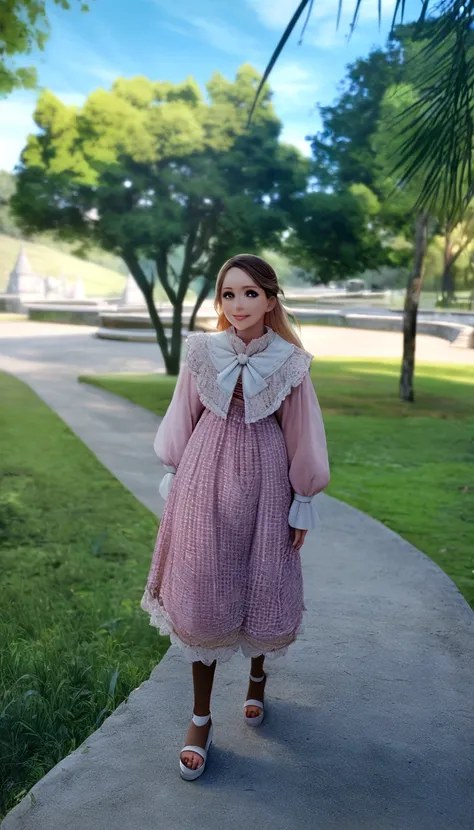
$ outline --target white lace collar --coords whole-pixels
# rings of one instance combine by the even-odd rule
[[[245,405],[245,423],[253,423],[276,411],[292,387],[300,384],[307,372],[313,355],[283,338],[268,326],[263,336],[245,344],[231,326],[225,330],[217,332],[190,332],[187,337],[187,348],[186,362],[196,381],[198,393],[202,404],[221,417],[226,418],[236,383],[242,372],[242,388]]]
[[[264,325],[264,334],[258,338],[253,338],[247,345],[239,336],[235,327],[232,325],[225,330],[225,331],[237,354],[243,354],[251,355],[263,351],[272,341],[275,337],[276,333],[271,327]]]

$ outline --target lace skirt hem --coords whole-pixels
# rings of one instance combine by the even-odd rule
[[[250,643],[248,638],[241,632],[233,646],[210,648],[201,647],[187,644],[179,637],[174,629],[172,620],[156,598],[152,596],[148,588],[146,588],[140,603],[141,608],[150,614],[150,625],[156,627],[162,636],[169,636],[172,644],[179,648],[186,662],[200,661],[207,665],[211,665],[215,660],[218,665],[228,661],[240,650],[246,658],[257,657],[264,654],[266,659],[273,660],[286,655],[290,646],[305,629],[303,618],[306,606],[302,613],[302,619],[290,642],[284,646],[272,649],[266,643],[259,646],[255,643]]]

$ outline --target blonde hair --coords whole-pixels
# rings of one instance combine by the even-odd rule
[[[284,297],[284,292],[278,282],[277,274],[271,265],[264,259],[256,255],[243,253],[233,256],[224,263],[217,276],[214,308],[218,316],[216,327],[217,331],[224,331],[232,325],[228,320],[222,309],[222,289],[225,277],[230,268],[235,267],[239,268],[249,275],[260,288],[264,290],[267,297],[276,297],[277,301],[273,309],[265,313],[263,322],[287,341],[304,349],[302,342],[293,330],[290,320],[290,314],[285,308],[278,297],[281,293]],[[299,329],[300,326],[295,316],[291,315]]]

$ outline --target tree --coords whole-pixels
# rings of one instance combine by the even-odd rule
[[[232,83],[216,72],[207,84],[208,104],[191,77],[180,85],[143,78],[117,79],[110,92],[100,89],[91,94],[81,110],[66,106],[48,91],[41,95],[34,116],[41,133],[30,136],[18,169],[17,191],[11,206],[24,231],[53,229],[59,237],[97,245],[121,256],[142,290],[168,373],[179,373],[183,303],[192,280],[200,279],[200,290],[188,327],[193,328],[197,311],[214,284],[218,268],[230,255],[243,250],[258,250],[266,246],[277,247],[296,203],[306,189],[309,161],[293,147],[278,142],[281,124],[275,115],[269,87],[259,106],[251,130],[246,130],[246,116],[261,76],[250,65],[243,65]],[[174,309],[170,348],[153,299],[155,279],[159,279]],[[179,271],[173,263],[173,253],[183,245],[183,256]]]
[[[425,172],[423,168],[408,183],[403,180],[403,176],[396,178],[393,170],[399,170],[398,157],[400,150],[400,140],[393,136],[393,123],[399,123],[409,133],[411,123],[407,114],[417,95],[417,90],[411,84],[400,84],[387,90],[381,105],[381,115],[378,128],[372,139],[372,145],[376,154],[375,169],[386,198],[394,212],[400,214],[406,213],[413,223],[414,239],[414,253],[413,266],[408,278],[405,297],[403,323],[403,353],[400,380],[400,396],[402,400],[414,402],[414,377],[417,319],[420,295],[424,278],[425,260],[429,235],[433,232],[443,214],[442,199],[439,205],[433,205],[433,214],[424,209],[413,210],[417,192],[421,186]]]
[[[0,170],[0,233],[15,236],[19,236],[19,230],[11,216],[9,206],[10,200],[15,191],[15,179],[13,175],[6,171]]]
[[[421,154],[411,140],[423,128],[431,129],[430,115],[423,112],[415,129],[412,120],[425,86],[421,66],[428,77],[438,78],[438,67],[426,51],[426,45],[413,25],[394,27],[385,50],[373,50],[369,56],[348,67],[348,73],[340,88],[341,94],[333,106],[320,108],[323,121],[323,131],[313,138],[314,173],[321,187],[330,187],[338,194],[361,180],[370,186],[380,199],[381,206],[377,218],[378,227],[392,234],[402,232],[414,239],[414,261],[407,285],[404,314],[403,355],[399,392],[404,400],[414,400],[413,385],[417,315],[429,232],[433,232],[437,225],[449,229],[459,224],[464,208],[458,203],[457,221],[453,219],[447,207],[452,196],[434,191],[429,210],[420,206],[420,195],[430,175],[430,162],[424,141]],[[435,56],[444,66],[446,55],[456,48],[455,34],[445,40]],[[438,22],[429,21],[422,30],[427,37],[438,32]],[[458,183],[466,179],[466,170],[459,169],[457,173]],[[409,144],[416,153],[414,161],[405,151]],[[373,144],[374,133],[377,134],[377,158]],[[313,244],[324,247],[324,242],[317,238]],[[441,157],[445,149],[441,145],[437,150]],[[312,218],[308,216],[307,223],[311,228]],[[450,274],[448,258],[446,274]]]
[[[332,105],[318,106],[322,122],[322,130],[312,137],[313,172],[321,187],[330,187],[339,192],[355,184],[364,184],[378,195],[378,184],[374,176],[374,153],[370,142],[380,116],[380,108],[386,89],[403,79],[402,45],[399,39],[388,42],[385,49],[373,49],[366,58],[358,59],[347,67],[347,74],[338,86],[339,96]]]
[[[420,53],[416,99],[404,115],[405,138],[400,144],[398,168],[407,183],[424,169],[424,174],[414,206],[426,212],[440,207],[451,223],[458,220],[474,194],[474,165],[472,149],[474,130],[474,76],[473,33],[474,0],[422,0],[415,38],[426,41]],[[313,0],[301,0],[274,51],[264,72],[249,112],[250,124],[259,95],[293,30],[306,11],[305,29],[313,7]],[[404,19],[405,0],[395,0],[392,31],[398,18]],[[364,0],[355,0],[354,16],[350,27],[351,31],[355,28]],[[343,0],[338,0],[338,25],[343,5]],[[381,19],[382,3],[378,3],[379,24]],[[433,8],[438,17],[427,18]]]
[[[383,247],[377,225],[377,216],[381,207],[374,194],[365,185],[354,185],[341,193],[311,192],[299,201],[293,220],[293,228],[285,244],[285,250],[291,261],[305,269],[315,282],[327,284],[331,279],[348,277],[369,268],[375,268],[388,262],[387,250]]]
[[[443,305],[450,305],[455,297],[455,267],[459,259],[462,255],[472,244],[474,240],[474,200],[468,207],[464,214],[463,220],[455,225],[448,222],[444,228],[443,270],[441,280],[441,296]]]
[[[34,67],[16,67],[15,62],[15,56],[29,54],[36,47],[43,51],[49,32],[49,25],[46,10],[46,0],[2,0],[0,12],[0,96],[5,95],[18,88],[35,88],[37,81],[36,71]],[[82,10],[88,11],[87,4],[79,0],[52,0],[57,5],[66,10],[70,9],[72,2],[79,2]]]

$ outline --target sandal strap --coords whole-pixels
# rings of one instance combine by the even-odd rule
[[[207,751],[202,747],[194,745],[186,745],[186,746],[182,748],[180,755],[185,751],[191,751],[195,752],[200,755],[203,759],[205,762],[207,755]]]
[[[260,700],[261,701],[254,699],[250,699],[245,702],[244,707],[245,708],[248,706],[253,705],[263,709],[264,707],[264,702]]]
[[[262,681],[265,679],[265,675],[264,675],[260,678],[255,677],[250,674],[249,676],[251,680],[258,682]]]
[[[202,726],[206,725],[211,717],[211,713],[210,713],[206,716],[199,716],[193,713],[192,720],[196,726]]]

